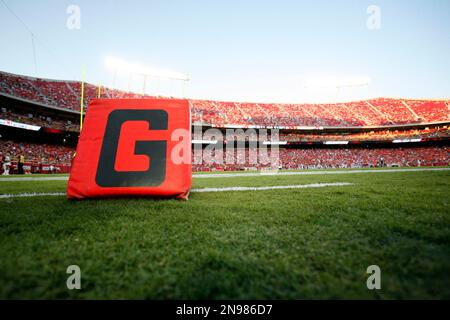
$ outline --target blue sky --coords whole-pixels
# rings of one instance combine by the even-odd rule
[[[351,77],[369,77],[369,87],[342,88],[337,96],[338,101],[380,96],[431,98],[450,97],[450,0],[376,0],[260,1],[168,0],[162,1],[62,0],[0,0],[0,70],[27,75],[60,79],[81,79],[81,65],[86,65],[86,81],[142,92],[143,80],[137,76],[121,72],[113,83],[113,73],[104,66],[104,57],[111,56],[146,65],[166,68],[190,74],[192,79],[183,92],[191,97],[246,101],[286,102],[333,101],[336,97],[336,88],[305,88],[305,81],[311,77],[335,76],[339,79]],[[146,92],[182,96],[182,85],[176,81],[147,82]],[[78,5],[81,11],[80,29],[70,30],[65,26],[69,15],[66,11],[69,5]],[[381,28],[376,30],[367,29],[366,22],[370,15],[366,11],[371,4],[380,7]],[[5,7],[1,1],[5,2],[26,24],[35,34],[37,69],[34,64],[31,36],[27,30]]]

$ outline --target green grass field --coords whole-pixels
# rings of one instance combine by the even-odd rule
[[[269,186],[335,182],[349,182],[353,185],[318,188],[232,192],[192,193],[189,201],[136,199],[69,201],[63,196],[0,199],[0,298],[76,298],[148,298],[155,299],[240,298],[263,299],[355,298],[382,299],[450,298],[450,171],[428,171],[375,173],[369,172],[353,174],[251,176],[243,177],[194,178],[193,188],[241,186]],[[30,192],[65,192],[66,181],[6,181],[0,180],[0,195]],[[80,265],[82,290],[66,289],[66,267],[73,264]],[[367,267],[374,264],[380,266],[382,289],[371,291],[366,288]]]

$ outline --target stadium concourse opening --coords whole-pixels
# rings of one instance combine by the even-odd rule
[[[192,121],[193,143],[200,145],[201,152],[193,155],[193,171],[262,170],[270,168],[270,164],[259,163],[255,164],[249,161],[249,145],[256,142],[260,145],[265,143],[258,134],[253,134],[259,129],[276,129],[279,134],[279,169],[343,168],[425,166],[448,166],[450,162],[449,149],[450,102],[444,99],[432,100],[388,98],[377,98],[368,100],[334,104],[297,104],[245,103],[189,99]],[[0,148],[2,165],[0,169],[3,174],[9,162],[9,174],[19,173],[21,159],[24,173],[59,173],[70,172],[71,162],[77,144],[79,128],[81,83],[76,81],[51,80],[0,72]],[[236,145],[246,151],[234,154],[234,162],[221,161],[205,162],[205,157],[209,129],[217,129],[225,138],[227,129],[238,129],[235,135]],[[158,99],[159,97],[142,95],[104,87],[101,91],[100,98],[146,99]],[[84,90],[84,108],[88,107],[90,100],[99,96],[98,86],[86,83]],[[216,147],[229,147],[229,141],[220,137],[215,141]]]

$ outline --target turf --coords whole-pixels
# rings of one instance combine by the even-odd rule
[[[422,171],[301,176],[274,176],[194,179],[194,188],[237,186],[260,186],[302,184],[322,182],[350,182],[354,185],[313,189],[293,189],[238,192],[192,193],[189,201],[136,199],[69,201],[62,197],[44,197],[0,199],[0,298],[49,298],[66,299],[105,298],[198,299],[210,298],[295,299],[324,298],[411,299],[450,298],[450,171]],[[0,194],[31,192],[64,192],[66,181],[0,182]],[[66,289],[66,267],[73,264],[79,265],[82,273],[82,290]],[[366,288],[367,266],[380,265],[382,289],[373,291]]]

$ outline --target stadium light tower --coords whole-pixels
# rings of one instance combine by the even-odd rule
[[[184,84],[190,81],[190,75],[167,69],[163,68],[148,66],[143,65],[138,63],[133,63],[114,57],[109,56],[104,59],[105,66],[109,69],[113,71],[114,75],[114,83],[118,71],[129,73],[130,75],[135,74],[143,77],[143,95],[145,92],[145,88],[148,78],[156,78],[159,82],[161,78],[162,79],[166,79],[178,81],[183,81],[183,85]]]
[[[314,76],[306,79],[305,83],[304,88],[336,88],[336,94],[334,100],[335,103],[339,94],[339,93],[342,88],[347,88],[362,87],[369,86],[371,79],[368,77],[347,77],[325,76]]]

